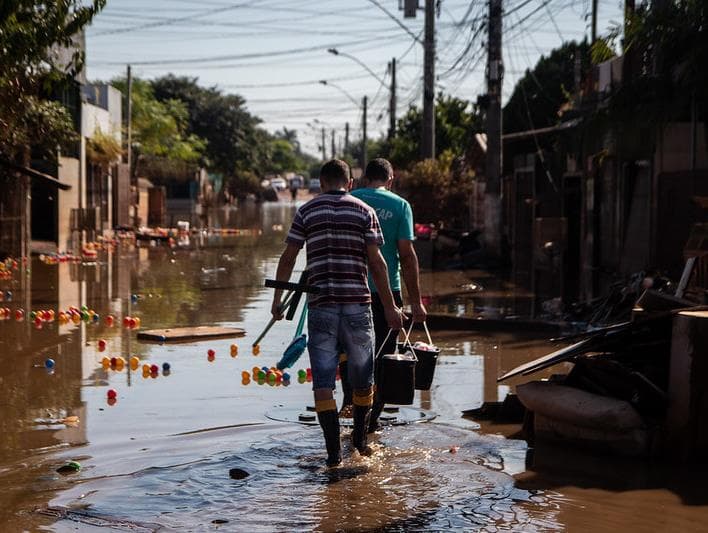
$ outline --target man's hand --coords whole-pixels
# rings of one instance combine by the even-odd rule
[[[274,297],[271,308],[271,312],[273,319],[278,320],[283,319],[284,315],[281,302],[279,297]]]
[[[403,329],[403,314],[401,310],[397,306],[393,305],[392,307],[385,307],[384,312],[388,327],[392,330],[396,331],[402,329]]]
[[[426,321],[427,315],[427,311],[424,305],[419,300],[419,302],[411,304],[412,317],[413,323],[422,323]]]

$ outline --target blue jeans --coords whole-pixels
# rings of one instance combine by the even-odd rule
[[[369,304],[341,304],[312,307],[309,309],[308,322],[308,349],[313,380],[313,389],[334,389],[340,349],[347,353],[349,380],[353,389],[366,389],[373,384],[374,343],[372,318]]]

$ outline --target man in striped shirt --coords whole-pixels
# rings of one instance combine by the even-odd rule
[[[370,271],[383,305],[387,322],[392,329],[400,329],[402,325],[401,313],[394,301],[389,284],[386,264],[379,250],[384,241],[375,211],[363,202],[348,194],[351,180],[348,164],[339,160],[331,160],[322,167],[320,177],[323,193],[298,209],[286,240],[286,247],[277,266],[276,280],[289,281],[299,251],[306,243],[307,255],[308,283],[319,288],[319,293],[309,296],[308,347],[312,372],[316,412],[325,437],[328,467],[341,464],[340,430],[338,413],[333,395],[340,346],[347,352],[349,360],[349,380],[353,390],[354,413],[353,446],[363,455],[371,455],[371,449],[367,444],[367,428],[373,400],[373,328],[370,308],[371,298],[366,276]],[[272,306],[273,317],[280,320],[283,316],[281,305],[282,291],[276,290]]]

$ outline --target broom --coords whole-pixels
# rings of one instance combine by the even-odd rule
[[[294,338],[285,350],[282,357],[276,366],[279,370],[292,367],[304,352],[307,345],[307,335],[302,333],[303,331],[308,311],[308,307],[307,302],[305,302],[302,309],[298,324],[296,329]]]

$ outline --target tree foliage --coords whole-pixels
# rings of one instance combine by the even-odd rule
[[[474,134],[480,129],[481,125],[476,107],[468,101],[456,97],[439,94],[436,105],[436,152],[438,156],[448,151],[458,156],[464,156],[472,145]],[[397,168],[408,168],[417,162],[420,158],[420,143],[422,131],[422,110],[412,105],[405,115],[398,120],[396,134],[392,140],[382,140],[375,144],[368,146],[369,154],[382,154],[381,157],[387,157]],[[354,156],[358,161],[361,143],[356,143],[352,151]]]
[[[260,191],[260,178],[270,173],[305,172],[314,159],[301,151],[296,132],[285,128],[272,135],[260,126],[260,119],[249,112],[246,107],[246,101],[239,95],[224,94],[216,88],[200,86],[196,78],[167,75],[151,82],[156,98],[161,101],[179,101],[185,105],[187,112],[187,132],[207,140],[205,163],[208,168],[227,177],[229,193],[237,197]]]
[[[587,72],[590,66],[589,47],[587,41],[580,42],[569,42],[554,50],[547,56],[542,56],[532,70],[527,70],[525,74],[517,83],[512,94],[503,111],[503,129],[505,133],[517,132],[552,126],[558,123],[562,108],[569,103],[570,95],[574,89],[575,59],[579,54],[581,61],[581,72]]]
[[[205,141],[196,135],[187,131],[188,111],[184,102],[176,99],[166,99],[161,101],[156,98],[150,83],[140,79],[132,79],[132,126],[133,148],[138,157],[150,157],[161,158],[189,163],[198,163],[206,145]],[[125,78],[113,80],[110,84],[127,94],[127,83]]]
[[[57,144],[75,138],[75,132],[71,118],[62,106],[43,97],[83,68],[83,53],[78,49],[68,58],[60,51],[73,49],[74,39],[104,6],[106,0],[60,0],[49,2],[42,2],[34,0],[3,0],[0,4],[0,151],[4,156],[15,159],[25,159],[31,143],[40,155],[50,157],[54,155]]]
[[[672,0],[664,2],[642,3],[633,14],[629,14],[624,43],[625,76],[622,83],[611,96],[608,112],[616,121],[639,120],[643,126],[650,127],[660,125],[670,120],[690,120],[690,107],[695,103],[700,116],[704,116],[708,107],[708,23],[708,4],[703,0]]]

